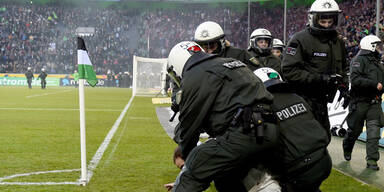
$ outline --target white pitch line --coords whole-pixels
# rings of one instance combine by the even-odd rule
[[[44,174],[50,173],[54,173],[71,172],[80,171],[80,169],[71,169],[67,170],[59,170],[47,171],[43,171],[27,173],[17,174],[4,177],[1,177],[0,180],[0,185],[67,185],[65,184],[72,185],[80,185],[80,182],[3,182],[3,180],[13,179],[14,178],[26,176]]]
[[[0,182],[0,185],[79,185],[82,183],[78,182]]]
[[[44,96],[49,95],[62,93],[71,91],[73,90],[63,90],[65,91],[52,92],[50,93],[38,94],[26,96],[26,98],[29,98],[27,99],[34,97]]]
[[[124,124],[124,127],[119,136],[115,144],[112,149],[112,150],[106,160],[105,165],[108,165],[110,162],[113,156],[113,155],[116,150],[118,145],[119,145],[121,139],[124,134],[127,127],[127,123],[129,118],[126,118],[126,120]]]
[[[80,109],[62,108],[0,108],[0,110],[7,110],[24,111],[77,111]],[[92,111],[99,112],[99,111],[114,112],[121,111],[121,109],[84,109],[87,111]]]
[[[131,104],[133,100],[134,96],[132,96],[128,103],[125,107],[107,135],[104,140],[103,142],[98,149],[90,162],[88,166],[87,175],[87,183],[90,181],[93,175],[93,172],[99,163],[104,153],[113,137],[115,133],[119,127],[120,123]]]

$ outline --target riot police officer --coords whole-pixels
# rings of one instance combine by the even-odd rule
[[[384,67],[380,62],[381,58],[379,52],[376,50],[382,42],[376,35],[369,35],[360,40],[360,50],[356,57],[351,62],[351,74],[350,78],[351,82],[351,93],[352,99],[349,108],[349,113],[347,117],[348,131],[343,143],[344,156],[347,161],[351,161],[351,155],[355,142],[362,131],[364,124],[364,120],[366,123],[366,130],[367,134],[366,151],[367,168],[375,170],[379,170],[377,163],[379,159],[378,144],[380,137],[380,129],[383,125],[383,121],[384,119],[381,105],[382,101],[384,78]]]
[[[293,93],[289,84],[283,82],[278,72],[270,68],[260,68],[254,72],[264,83],[268,91],[272,93],[274,97],[272,106],[280,123],[280,129],[279,146],[276,152],[277,158],[272,161],[273,166],[271,169],[276,174],[280,176],[280,182],[282,187],[282,191],[289,192],[318,192],[321,184],[329,175],[331,171],[332,165],[331,159],[328,153],[327,147],[330,141],[327,135],[327,131],[323,129],[319,122],[315,120],[308,104],[303,98]],[[281,164],[281,167],[276,166]]]
[[[256,62],[257,60],[253,57],[245,50],[244,50],[231,46],[228,41],[226,41],[224,32],[222,28],[218,23],[211,21],[207,21],[200,24],[196,29],[194,35],[194,41],[200,45],[204,49],[206,53],[213,54],[217,54],[219,57],[236,59],[246,64],[252,71],[260,67],[260,64]],[[171,109],[175,112],[174,116],[179,111],[178,106],[175,102],[175,94],[178,92],[179,88],[177,81],[177,77],[173,77],[171,74],[172,84],[173,86],[171,99],[172,101]]]
[[[202,23],[196,28],[194,36],[194,41],[200,45],[208,53],[217,54],[221,57],[228,58],[233,58],[238,60],[246,64],[252,71],[260,67],[260,64],[256,62],[255,58],[250,55],[247,51],[231,46],[228,41],[226,41],[224,32],[220,25],[215,22],[209,21]]]
[[[262,28],[258,28],[251,33],[250,39],[248,51],[253,57],[255,57],[257,64],[258,62],[261,66],[268,67],[272,68],[281,73],[281,61],[272,55],[271,51],[272,47],[272,38],[273,40],[271,33],[266,29]]]
[[[284,50],[285,46],[283,42],[279,39],[275,38],[273,40],[272,50],[271,51],[273,55],[281,60],[282,60],[283,56],[283,54],[282,54]]]
[[[44,89],[46,88],[46,81],[47,73],[45,72],[45,68],[42,68],[41,72],[38,77],[39,78],[36,78],[41,80],[41,88]]]
[[[182,158],[186,160],[185,165],[176,180],[173,190],[177,192],[182,191],[202,191],[209,187],[210,182],[214,179],[217,191],[235,191],[239,192],[246,191],[244,186],[241,182],[241,178],[245,176],[251,163],[257,162],[251,159],[259,156],[267,158],[266,152],[273,147],[277,138],[277,128],[270,107],[273,97],[265,88],[261,81],[240,61],[230,58],[221,58],[214,54],[206,54],[199,45],[194,42],[185,41],[174,46],[170,52],[168,59],[168,64],[173,67],[174,72],[181,77],[181,92],[179,100],[180,112],[179,123],[175,129],[175,141],[180,145]],[[196,147],[201,132],[207,132],[213,138]]]
[[[295,34],[289,42],[285,51],[282,63],[282,69],[284,78],[295,87],[297,93],[307,101],[314,113],[315,117],[323,126],[328,132],[330,129],[330,124],[328,116],[327,102],[332,102],[338,88],[346,96],[348,84],[348,78],[346,74],[347,63],[346,62],[346,51],[344,43],[338,36],[336,29],[338,22],[338,18],[341,11],[337,3],[333,0],[316,0],[312,5],[309,11],[308,18],[309,25],[303,30]]]
[[[30,66],[29,68],[28,66],[27,71],[25,74],[25,76],[26,76],[29,89],[32,89],[32,84],[31,86],[32,80],[33,78],[34,80],[34,76],[33,73]]]

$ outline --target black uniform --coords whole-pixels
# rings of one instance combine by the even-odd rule
[[[113,87],[114,85],[114,83],[115,79],[114,74],[110,73],[108,74],[107,75],[107,87]]]
[[[240,61],[246,64],[251,71],[253,71],[261,67],[263,67],[263,65],[256,60],[258,59],[256,59],[245,50],[240,49],[232,46],[226,46],[224,50],[219,56],[225,58],[232,58]]]
[[[327,150],[327,146],[330,141],[327,135],[327,131],[323,129],[321,125],[314,117],[307,102],[301,97],[291,92],[292,90],[285,82],[268,87],[268,90],[274,95],[273,108],[280,123],[280,130],[279,145],[276,158],[277,162],[273,163],[271,170],[279,169],[277,174],[282,176],[281,181],[283,191],[292,192],[318,192],[320,184],[331,174],[332,162]],[[275,167],[280,164],[283,167]]]
[[[47,73],[44,71],[43,71],[39,74],[38,79],[40,78],[41,80],[41,88],[44,89],[46,88],[46,81]]]
[[[28,70],[25,74],[25,75],[27,79],[28,86],[31,90],[32,86],[31,84],[32,82],[33,77],[34,78],[33,74],[31,70]]]
[[[347,117],[347,123],[349,128],[346,136],[343,142],[343,146],[344,152],[351,153],[356,140],[361,133],[364,125],[364,121],[366,121],[367,134],[366,153],[367,153],[366,160],[379,161],[378,143],[380,136],[380,127],[382,127],[384,118],[381,106],[383,90],[379,91],[376,84],[380,83],[384,85],[384,68],[380,61],[380,57],[378,53],[365,50],[361,50],[356,57],[352,60],[350,68],[351,72],[350,81],[351,79],[351,93],[352,99],[349,108],[349,113]]]
[[[330,129],[330,125],[328,115],[327,100],[333,100],[331,93],[336,93],[336,88],[330,81],[332,75],[338,74],[342,76],[342,84],[348,85],[348,78],[346,74],[347,67],[346,60],[345,45],[343,41],[337,37],[337,32],[335,31],[327,33],[308,27],[303,30],[303,31],[296,33],[289,43],[285,51],[282,63],[282,70],[284,78],[295,87],[295,91],[307,101],[314,113],[315,117],[323,126],[328,132]]]
[[[273,55],[272,55],[270,51],[266,51],[265,53],[258,53],[260,52],[252,48],[249,48],[248,51],[255,59],[255,62],[264,67],[268,67],[273,69],[277,71],[280,74],[282,74],[281,69],[281,60],[280,60],[276,57]]]
[[[224,50],[219,53],[217,53],[219,57],[226,58],[232,58],[240,61],[247,65],[247,67],[253,71],[261,67],[264,67],[258,61],[258,60],[253,57],[245,50],[237,48],[232,46],[226,45],[224,49]],[[172,107],[171,107],[174,112],[178,112],[178,106],[175,102],[175,98],[176,94],[179,89],[179,88],[176,83],[173,82],[172,97]]]
[[[273,146],[277,136],[275,124],[266,123],[267,128],[259,127],[264,133],[264,140],[257,139],[255,131],[250,128],[249,115],[261,115],[257,111],[268,111],[273,97],[265,88],[261,81],[242,62],[229,58],[221,58],[216,55],[211,55],[203,53],[196,53],[186,63],[181,84],[182,95],[180,105],[179,123],[175,130],[175,140],[181,148],[182,157],[187,160],[175,183],[174,191],[202,191],[209,187],[209,183],[214,180],[218,191],[245,191],[245,187],[240,183],[241,179],[247,172],[251,163],[250,157],[266,157],[265,152]],[[213,138],[196,147],[201,132],[206,132]],[[233,117],[239,113],[238,118]],[[238,112],[244,109],[243,113]]]

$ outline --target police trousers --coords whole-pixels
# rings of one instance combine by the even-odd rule
[[[348,130],[346,135],[343,141],[343,145],[344,151],[348,152],[352,152],[355,142],[363,130],[364,122],[366,122],[367,141],[366,144],[366,159],[378,161],[380,156],[378,150],[379,141],[380,137],[380,129],[383,125],[384,118],[383,113],[381,106],[381,102],[377,101],[377,102],[371,101],[358,101],[352,102],[349,106],[349,113],[347,117]]]
[[[324,128],[327,132],[328,138],[331,139],[330,127],[330,123],[328,113],[327,101],[324,99],[325,100],[314,98],[310,98],[306,96],[303,96],[303,97],[307,103],[308,103],[315,118]]]
[[[258,143],[254,132],[252,131],[249,133],[245,134],[238,128],[230,128],[222,135],[209,140],[193,149],[188,156],[184,166],[177,178],[173,190],[175,192],[196,192],[203,191],[209,187],[211,181],[215,182],[216,189],[220,192],[241,192],[246,191],[241,179],[243,179],[251,167],[255,164],[254,160],[258,158],[264,158],[267,151],[271,150],[275,147],[278,136],[278,130],[276,125],[267,123],[267,125],[264,131],[265,135],[264,139],[262,143]]]
[[[282,183],[282,192],[318,192],[321,184],[325,179],[327,179],[331,172],[332,166],[332,161],[330,156],[326,148],[317,151],[307,156],[299,161],[297,161],[295,166],[291,167],[291,170],[286,174],[283,182]]]

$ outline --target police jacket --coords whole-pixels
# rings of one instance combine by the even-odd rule
[[[189,59],[184,67],[181,84],[182,94],[180,104],[180,108],[179,123],[176,127],[174,140],[178,143],[181,148],[183,158],[185,159],[191,150],[196,146],[201,132],[207,132],[212,138],[223,134],[228,128],[233,118],[239,107],[249,106],[253,108],[259,105],[266,105],[271,104],[273,97],[265,88],[263,84],[243,62],[230,58],[222,58],[214,55],[203,53],[196,53]]]
[[[276,57],[272,55],[270,51],[269,51],[265,53],[259,53],[255,50],[253,48],[249,48],[248,51],[255,59],[255,62],[264,67],[268,67],[273,69],[277,71],[280,74],[282,74],[281,67],[281,61]]]
[[[288,170],[298,166],[307,166],[305,165],[299,165],[305,158],[312,159],[305,162],[309,164],[324,156],[322,152],[319,156],[315,156],[316,152],[326,149],[326,148],[330,141],[327,135],[327,131],[314,117],[307,102],[301,97],[296,94],[291,92],[292,89],[285,83],[278,84],[268,87],[268,89],[274,96],[272,108],[276,115],[280,123],[280,127],[279,148],[278,155],[282,161],[284,170]]]
[[[332,75],[337,74],[342,75],[344,84],[348,84],[348,78],[346,74],[347,67],[346,58],[346,51],[344,42],[337,37],[337,31],[325,33],[308,27],[303,30],[295,34],[289,42],[287,47],[285,50],[282,63],[282,71],[285,79],[296,88],[296,92],[302,95],[306,95],[312,97],[324,99],[327,92],[327,82],[323,75]]]
[[[39,78],[41,78],[41,80],[45,80],[47,76],[47,73],[45,72],[41,72],[38,77]]]
[[[378,53],[365,50],[361,50],[357,55],[351,62],[351,67],[350,65],[351,73],[350,77],[351,85],[351,95],[353,98],[357,98],[370,100],[375,99],[376,95],[381,101],[381,96],[384,91],[377,91],[377,84],[380,83],[384,85],[384,68],[380,61],[380,57]]]
[[[226,46],[224,50],[219,56],[221,57],[228,58],[232,58],[240,61],[247,65],[251,70],[252,71],[253,71],[263,66],[259,63],[257,61],[250,53],[245,50],[233,47],[234,46]]]
[[[27,71],[25,74],[26,78],[29,79],[33,79],[34,77],[32,71]]]

